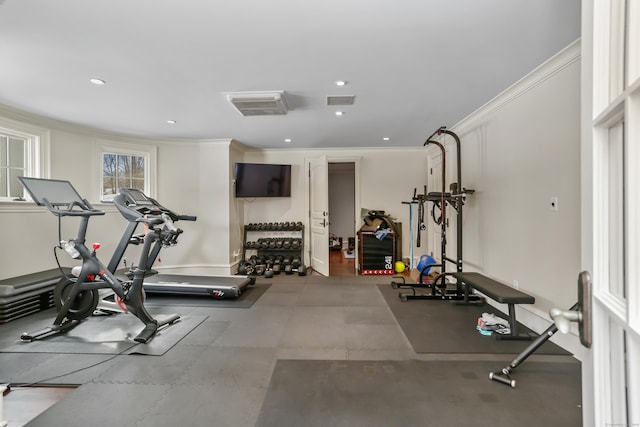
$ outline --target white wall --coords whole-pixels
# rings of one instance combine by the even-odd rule
[[[166,271],[177,272],[181,271],[193,274],[217,274],[226,275],[231,273],[230,258],[230,248],[233,231],[230,225],[235,215],[235,206],[231,205],[230,180],[230,152],[231,140],[210,140],[193,142],[167,142],[159,144],[159,169],[158,198],[163,205],[184,214],[197,216],[196,223],[183,221],[178,225],[185,231],[181,237],[178,247],[165,249],[162,258]],[[174,202],[171,206],[167,200]]]
[[[463,230],[465,270],[476,270],[509,284],[516,280],[519,288],[537,297],[535,306],[521,306],[518,310],[531,312],[542,319],[530,317],[529,324],[536,322],[538,331],[546,328],[547,310],[553,306],[568,308],[577,301],[576,283],[580,264],[580,46],[578,42],[564,50],[502,94],[453,128],[462,140],[463,184],[477,191],[468,200],[465,210]],[[551,211],[550,197],[558,197],[558,211]]]
[[[230,270],[229,253],[230,231],[229,146],[232,141],[162,141],[111,134],[42,118],[0,106],[0,117],[44,128],[49,131],[50,144],[50,178],[70,180],[81,195],[108,213],[104,216],[94,217],[90,220],[87,236],[87,242],[100,242],[102,246],[98,255],[107,264],[127,224],[112,205],[96,203],[99,177],[94,159],[97,154],[96,147],[99,141],[111,141],[157,147],[157,192],[154,196],[166,207],[179,213],[197,215],[198,222],[181,222],[179,226],[185,230],[178,245],[161,252],[162,263],[156,267],[188,267],[218,274],[228,274]],[[58,242],[57,219],[44,208],[26,203],[0,203],[0,218],[4,226],[5,249],[0,258],[0,280],[56,267],[52,249]],[[63,218],[62,238],[67,239],[76,235],[77,219]],[[132,247],[126,256],[130,261],[137,260],[137,248]],[[73,265],[74,261],[61,253],[62,265]]]
[[[180,225],[185,231],[176,247],[165,249],[161,254],[162,263],[155,267],[172,271],[188,269],[190,273],[227,274],[232,272],[242,246],[242,225],[251,222],[305,221],[305,197],[304,150],[245,152],[246,148],[229,140],[197,141],[171,141],[136,138],[97,131],[54,121],[2,107],[0,111],[3,117],[43,127],[50,131],[50,178],[70,180],[81,194],[93,202],[97,200],[98,166],[92,159],[97,155],[96,145],[101,141],[157,146],[157,198],[163,205],[180,213],[196,215],[198,219],[196,223],[185,222]],[[3,204],[0,208],[2,219],[8,223],[8,241],[12,242],[13,251],[2,259],[1,279],[56,267],[51,252],[58,239],[56,219],[46,209],[27,204]],[[397,188],[414,186],[403,168],[401,174],[393,164],[408,159],[409,168],[415,170],[426,163],[420,160],[422,149],[330,151],[320,150],[313,154],[328,153],[338,157],[363,156],[363,187],[361,199],[365,206],[393,211],[396,197]],[[233,195],[233,164],[237,161],[257,161],[293,164],[292,198],[270,199],[236,199]],[[104,216],[91,219],[87,240],[102,242],[102,260],[107,261],[114,250],[124,226],[122,217],[112,206],[95,204],[108,213]],[[76,229],[74,220],[64,219],[63,224],[63,238],[73,237]],[[138,259],[135,247],[127,255],[129,261]],[[70,263],[63,254],[61,258],[66,266]]]
[[[244,162],[292,164],[292,193],[290,198],[262,199],[243,200],[245,223],[291,221],[306,221],[308,215],[305,211],[306,196],[305,159],[325,154],[330,162],[357,161],[359,165],[359,184],[356,188],[356,210],[359,206],[369,209],[384,210],[405,224],[409,223],[409,210],[400,202],[410,200],[416,187],[420,188],[426,180],[426,152],[422,146],[422,142],[417,142],[415,148],[362,148],[331,150],[254,150],[245,152]],[[404,224],[403,253],[409,254],[408,227]]]

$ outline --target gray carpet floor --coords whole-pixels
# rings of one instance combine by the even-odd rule
[[[104,426],[123,425],[139,427],[166,425],[194,426],[339,425],[370,425],[374,413],[382,420],[398,420],[386,425],[409,425],[416,420],[424,420],[423,425],[497,425],[543,425],[509,402],[527,403],[541,412],[548,411],[537,403],[544,393],[552,393],[556,400],[567,404],[553,407],[557,417],[567,424],[547,422],[546,414],[540,415],[547,425],[581,425],[574,397],[580,395],[580,365],[573,357],[565,355],[534,355],[513,374],[519,385],[514,389],[488,380],[488,372],[502,368],[512,359],[511,354],[416,353],[378,287],[380,277],[351,277],[281,276],[248,308],[197,306],[150,306],[157,316],[173,313],[205,319],[161,355],[117,354],[74,354],[70,349],[52,353],[1,351],[16,344],[19,335],[33,323],[42,322],[52,315],[44,312],[0,326],[0,383],[75,384],[79,387],[33,419],[28,426]],[[5,417],[10,418],[12,407],[5,403]],[[308,405],[299,409],[291,406],[292,402]],[[307,418],[299,415],[302,408],[308,413]],[[318,408],[312,402],[319,397]],[[460,412],[472,414],[463,418]]]

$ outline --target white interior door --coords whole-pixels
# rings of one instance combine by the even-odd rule
[[[592,270],[593,288],[593,345],[583,366],[583,418],[586,426],[640,426],[640,2],[635,0],[583,1],[584,19],[583,73],[587,83],[583,88],[584,102],[582,174],[583,202],[583,266]]]
[[[309,210],[310,216],[309,220],[310,238],[310,257],[311,267],[317,272],[325,276],[329,276],[329,225],[328,202],[328,164],[326,155],[308,159],[309,169]]]
[[[436,206],[433,212],[434,205],[431,201],[424,204],[424,220],[427,225],[427,241],[422,243],[424,250],[420,250],[418,255],[427,254],[431,255],[438,260],[442,260],[441,245],[442,234],[441,225],[437,224],[432,217],[432,211],[438,219],[441,213]],[[440,192],[442,189],[442,157],[441,150],[436,147],[432,147],[428,154],[429,170],[427,188],[427,192]]]

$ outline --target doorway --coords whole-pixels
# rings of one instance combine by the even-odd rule
[[[329,271],[331,276],[345,276],[356,275],[356,250],[355,246],[356,228],[356,207],[355,162],[328,162],[328,191],[329,223]]]

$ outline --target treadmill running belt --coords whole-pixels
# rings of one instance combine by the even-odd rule
[[[146,277],[144,283],[144,290],[148,293],[162,293],[182,295],[207,295],[218,299],[231,298],[237,298],[243,291],[246,287],[252,283],[252,279],[246,276],[201,276],[169,274],[157,274],[157,275]]]

